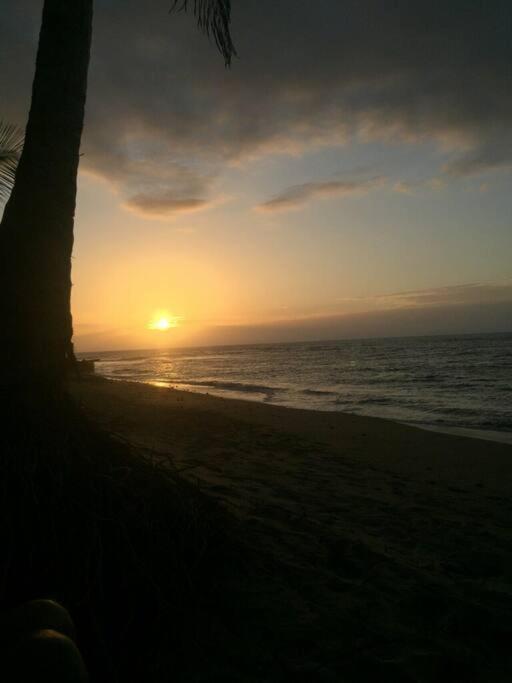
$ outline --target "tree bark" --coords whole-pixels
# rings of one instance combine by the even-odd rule
[[[15,184],[0,226],[0,354],[3,366],[2,375],[18,379],[60,381],[74,358],[72,347],[71,288],[71,262],[79,153],[84,117],[92,28],[93,0],[45,0],[30,111],[24,147],[17,172]]]

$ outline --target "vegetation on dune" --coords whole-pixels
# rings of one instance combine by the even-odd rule
[[[55,599],[68,608],[77,626],[78,642],[93,681],[166,681],[171,674],[178,677],[201,663],[220,628],[214,622],[222,612],[223,583],[234,558],[231,526],[225,515],[193,486],[187,485],[167,463],[163,466],[149,453],[135,450],[89,423],[71,400],[56,407],[51,399],[43,407],[28,396],[18,398],[16,410],[24,409],[24,429],[20,431],[20,419],[10,421],[0,436],[1,524],[0,590],[2,611],[39,597]],[[3,403],[1,407],[9,412],[11,403]]]
[[[16,126],[0,120],[0,201],[7,200],[14,184],[16,170],[23,145],[24,137],[23,132]]]

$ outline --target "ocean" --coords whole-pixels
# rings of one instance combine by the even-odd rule
[[[141,382],[230,398],[250,400],[303,409],[343,412],[385,418],[422,427],[512,443],[512,334],[477,335],[350,340],[162,350],[109,352],[81,355],[100,358],[96,365],[97,373],[111,379]]]

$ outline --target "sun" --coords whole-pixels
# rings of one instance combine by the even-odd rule
[[[159,330],[161,331],[165,331],[171,328],[171,323],[167,318],[163,317],[155,321],[150,325],[151,329]]]
[[[148,326],[149,329],[157,331],[164,332],[177,327],[182,319],[182,316],[177,316],[171,315],[164,311],[158,311],[153,317],[151,321]]]

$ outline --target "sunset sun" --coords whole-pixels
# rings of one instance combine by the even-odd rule
[[[157,312],[154,316],[148,326],[149,330],[154,330],[164,332],[174,328],[178,327],[181,317],[171,315],[166,312]]]

